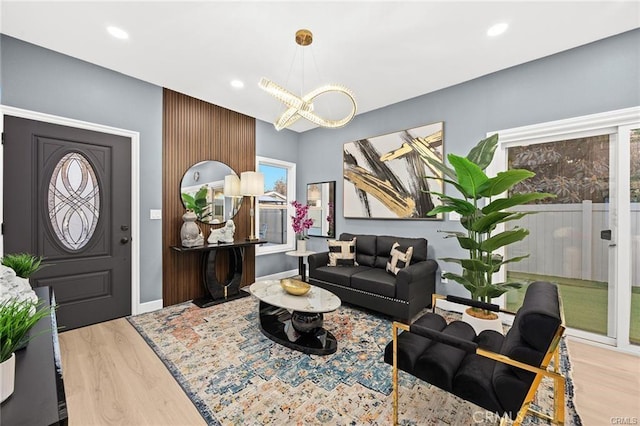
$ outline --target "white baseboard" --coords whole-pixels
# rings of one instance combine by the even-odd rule
[[[162,299],[158,299],[153,301],[141,303],[138,306],[138,311],[136,315],[154,311],[158,310],[163,308],[163,301]]]
[[[290,277],[295,275],[299,275],[298,270],[296,269],[292,269],[294,270],[285,271],[274,274],[269,275],[260,277],[256,277],[256,281],[263,280],[273,280],[285,278]]]

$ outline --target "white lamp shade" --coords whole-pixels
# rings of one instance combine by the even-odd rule
[[[224,178],[224,187],[223,192],[226,197],[241,197],[240,186],[240,178],[235,174],[233,175],[226,175]]]
[[[240,185],[240,191],[243,196],[256,196],[264,194],[264,177],[263,173],[252,171],[241,172]]]

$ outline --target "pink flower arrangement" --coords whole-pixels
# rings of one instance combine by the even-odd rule
[[[296,201],[290,202],[295,209],[295,215],[291,216],[292,220],[292,226],[298,240],[299,239],[307,239],[306,231],[313,225],[313,220],[307,217],[309,207],[308,205],[304,205]]]

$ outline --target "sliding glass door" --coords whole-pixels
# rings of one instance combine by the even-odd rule
[[[512,147],[507,149],[508,168],[527,169],[536,173],[535,177],[516,186],[513,192],[548,192],[557,196],[519,209],[532,213],[517,222],[510,222],[508,228],[523,227],[530,231],[530,236],[523,241],[508,247],[507,258],[529,254],[528,258],[520,262],[508,264],[507,279],[527,284],[536,280],[550,281],[558,284],[562,295],[567,326],[605,336],[614,337],[615,327],[609,327],[609,313],[614,309],[610,295],[609,270],[609,246],[612,242],[611,231],[610,145],[609,135],[599,135],[589,137]],[[526,286],[521,289],[507,294],[507,307],[515,311],[520,305]]]
[[[523,289],[508,293],[504,302],[509,309],[516,310],[520,305],[527,284],[537,280],[551,281],[558,285],[563,299],[566,323],[571,334],[603,343],[620,346],[640,345],[640,232],[640,107],[562,121],[500,131],[500,143],[493,166],[498,171],[507,168],[524,168],[535,172],[536,176],[514,188],[514,192],[549,192],[556,196],[518,209],[532,213],[518,221],[508,223],[507,228],[522,227],[530,229],[530,235],[523,241],[508,247],[507,258],[529,254],[528,258],[521,262],[507,264],[500,278],[525,283]]]

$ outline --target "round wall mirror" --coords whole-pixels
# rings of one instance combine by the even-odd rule
[[[224,163],[217,161],[202,161],[190,167],[185,173],[181,181],[180,190],[182,202],[186,209],[193,210],[199,221],[209,224],[222,224],[236,215],[241,206],[243,198],[239,192],[239,178],[233,169]]]

